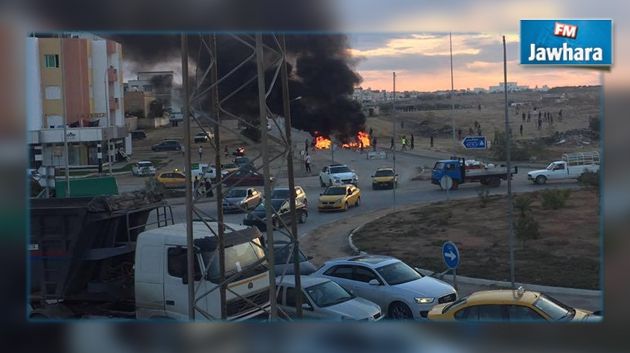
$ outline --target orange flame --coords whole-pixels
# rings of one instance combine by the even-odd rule
[[[330,149],[332,145],[332,141],[328,138],[323,136],[316,136],[315,141],[315,148],[318,149]]]
[[[356,137],[356,141],[348,143],[342,144],[343,149],[344,148],[361,148],[361,146],[364,148],[370,147],[371,143],[370,142],[370,137],[368,133],[363,131],[359,131]]]

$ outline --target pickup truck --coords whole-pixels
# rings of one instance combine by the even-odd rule
[[[580,152],[582,153],[563,154],[562,160],[552,162],[544,169],[532,171],[528,173],[528,178],[532,183],[541,185],[546,183],[547,181],[560,180],[577,179],[585,172],[599,172],[600,161],[598,152]]]
[[[491,164],[487,165],[480,163],[469,163],[463,158],[453,158],[453,159],[437,161],[432,171],[431,184],[441,185],[440,181],[443,176],[449,176],[453,181],[451,189],[457,189],[460,184],[474,182],[478,182],[484,185],[495,187],[500,186],[502,180],[506,180],[519,172],[516,166],[508,173],[505,166],[496,166]]]

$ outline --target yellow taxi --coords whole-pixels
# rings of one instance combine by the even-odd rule
[[[531,291],[525,291],[521,286],[516,290],[499,290],[479,291],[448,304],[438,304],[431,309],[427,316],[429,320],[486,321],[600,321],[602,317],[590,311],[573,308],[543,293]]]
[[[318,211],[342,210],[346,211],[350,207],[359,206],[361,197],[360,190],[359,188],[351,184],[335,186],[327,187],[324,192],[320,195],[318,207]]]
[[[157,177],[157,181],[164,185],[164,187],[169,188],[184,188],[186,184],[186,177],[184,173],[178,169],[174,169],[173,171],[164,172],[160,173]]]
[[[378,168],[375,173],[372,177],[372,189],[376,190],[380,188],[393,188],[397,187],[398,181],[398,176],[393,168]]]

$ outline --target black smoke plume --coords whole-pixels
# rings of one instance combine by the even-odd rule
[[[287,54],[292,65],[288,63],[290,97],[302,99],[292,101],[291,106],[293,127],[327,136],[334,135],[345,141],[355,136],[358,131],[364,129],[365,117],[358,102],[353,101],[351,97],[354,87],[361,82],[361,77],[354,71],[352,58],[348,54],[347,36],[338,34],[329,35],[287,35],[286,42]],[[180,53],[180,36],[166,36],[118,35],[111,38],[122,44],[125,59],[134,61],[137,67],[150,66],[163,62],[173,62],[178,60]],[[217,35],[218,72],[220,77],[224,76],[252,52],[248,47],[226,35]],[[256,121],[258,114],[258,93],[255,79],[253,82],[223,104],[223,108],[252,121]],[[220,97],[224,98],[249,79],[256,76],[256,65],[254,61],[250,61],[218,86]],[[201,43],[197,34],[189,36],[190,57],[197,67],[197,72],[204,72],[210,62],[207,52],[199,49]],[[278,79],[269,97],[268,104],[273,112],[282,115],[282,98],[280,81]],[[273,68],[265,72],[266,83],[268,87],[274,74]],[[265,36],[264,42],[272,48],[275,44],[271,37]]]

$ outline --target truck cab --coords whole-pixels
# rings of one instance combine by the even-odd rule
[[[460,185],[463,181],[464,172],[462,167],[463,165],[460,160],[441,160],[436,162],[432,171],[432,175],[431,180],[432,184],[436,184],[439,185],[442,177],[446,175],[452,178],[454,183],[455,181]]]
[[[195,251],[195,274],[192,280],[187,277],[186,223],[182,223],[145,231],[138,236],[135,257],[135,293],[136,319],[165,319],[188,320],[188,284],[190,280],[195,282],[196,319],[221,319],[218,241],[214,235],[218,232],[217,222],[208,222],[210,229],[202,222],[193,222],[193,232]],[[245,320],[262,314],[269,307],[269,274],[258,230],[234,224],[227,224],[225,236],[225,278],[229,279],[226,292],[226,315],[228,320]]]

